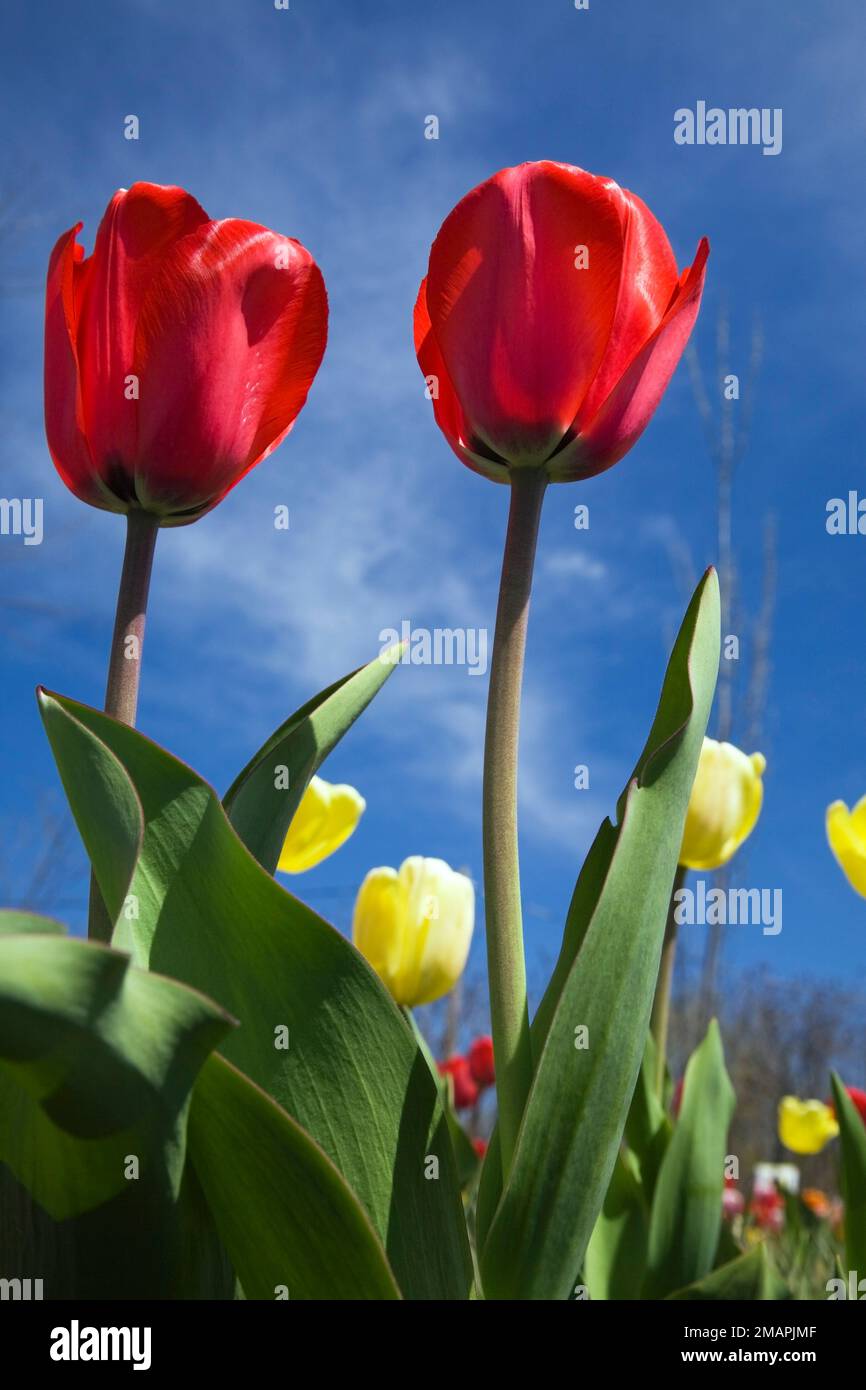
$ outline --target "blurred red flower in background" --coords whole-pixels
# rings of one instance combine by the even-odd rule
[[[473,1078],[480,1088],[485,1089],[495,1084],[495,1073],[493,1043],[491,1036],[485,1035],[475,1039],[471,1045],[468,1055],[469,1066]]]
[[[162,525],[187,524],[212,507],[254,466],[278,446],[301,411],[323,355],[327,336],[327,297],[322,276],[310,253],[300,243],[238,218],[213,222],[192,196],[180,188],[139,182],[113,196],[99,227],[92,255],[86,259],[76,239],[82,223],[61,235],[50,258],[46,295],[45,414],[48,445],[60,477],[81,500],[116,513],[138,508],[158,516]]]
[[[437,1064],[440,1074],[450,1077],[455,1108],[459,1110],[470,1108],[476,1104],[479,1097],[479,1089],[471,1073],[467,1058],[461,1055],[456,1055],[446,1061],[441,1061]]]

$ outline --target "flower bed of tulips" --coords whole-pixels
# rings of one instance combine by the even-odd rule
[[[312,697],[265,740],[223,795],[135,726],[150,578],[161,527],[196,524],[287,437],[313,385],[326,348],[329,305],[313,255],[296,241],[241,219],[212,220],[183,189],[140,183],[113,196],[87,257],[74,227],[59,238],[47,271],[44,413],[49,451],[62,480],[83,502],[126,516],[127,540],[102,711],[40,688],[38,710],[92,868],[87,940],[25,911],[0,912],[0,1275],[25,1279],[38,1265],[48,1298],[113,1299],[712,1300],[853,1297],[866,1270],[866,1097],[833,1075],[825,1099],[779,1098],[779,1139],[793,1156],[839,1146],[840,1191],[798,1190],[797,1168],[740,1175],[727,1138],[735,1102],[715,1021],[677,1078],[669,1071],[668,1030],[680,900],[690,870],[711,871],[733,858],[760,816],[765,759],[705,737],[720,659],[719,587],[712,567],[698,584],[659,682],[658,711],[611,818],[601,825],[577,878],[555,966],[532,1019],[527,1002],[516,814],[521,685],[538,526],[546,488],[603,473],[635,446],[659,405],[698,315],[709,249],[702,240],[690,267],[677,268],[665,231],[639,197],[574,166],[542,161],[501,171],[463,197],[436,234],[414,312],[415,349],[436,423],[460,462],[504,488],[509,504],[489,687],[482,802],[484,911],[491,1029],[462,1054],[435,1058],[412,1010],[446,996],[464,971],[475,922],[475,892],[468,876],[422,854],[368,872],[356,897],[351,942],[302,902],[303,872],[340,850],[364,812],[363,790],[329,783],[319,769],[399,667],[399,643]],[[855,888],[866,893],[866,806],[829,808],[830,844]],[[494,1091],[496,1124],[481,1135],[465,1119]]]

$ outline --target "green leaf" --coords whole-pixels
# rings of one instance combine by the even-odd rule
[[[621,1150],[617,1157],[609,1187],[587,1248],[584,1264],[584,1275],[592,1300],[633,1300],[638,1298],[645,1265],[648,1231],[648,1213],[640,1180],[635,1170],[633,1157]]]
[[[0,936],[30,934],[66,934],[66,928],[64,924],[54,919],[42,915],[15,909],[0,909]]]
[[[280,726],[242,771],[222,800],[233,827],[252,853],[271,874],[275,872],[288,828],[313,774],[374,697],[393,670],[401,649],[399,644],[318,694]],[[288,787],[280,790],[275,784],[275,769],[286,768]]]
[[[59,1220],[92,1208],[125,1188],[124,1157],[135,1153],[142,1171],[165,1160],[167,1181],[174,1194],[179,1190],[184,1160],[184,1129],[189,1092],[207,1055],[228,1032],[232,1021],[212,1001],[178,983],[131,967],[127,955],[73,937],[33,933],[0,936],[0,1157],[45,1210]]]
[[[841,1187],[845,1208],[844,1222],[845,1236],[845,1252],[848,1271],[856,1271],[860,1278],[866,1277],[866,1126],[839,1076],[834,1072],[831,1077],[835,1111],[840,1130],[841,1158]]]
[[[534,1076],[506,1190],[496,1204],[496,1173],[489,1150],[483,1173],[479,1212],[483,1283],[488,1298],[567,1298],[608,1187],[643,1054],[666,919],[687,806],[711,704],[719,658],[719,602],[716,575],[709,570],[689,606],[670,661],[656,718],[638,767],[618,803],[618,825],[603,824],[575,888],[559,960],[533,1025]],[[588,1028],[589,1047],[576,1048],[575,1028]]]
[[[248,1299],[273,1299],[280,1296],[296,1299],[396,1299],[400,1295],[381,1244],[360,1204],[339,1172],[307,1133],[259,1088],[222,1058],[212,1057],[205,1065],[194,1093],[189,1124],[190,1154],[221,1235]]]
[[[657,1051],[652,1034],[648,1032],[643,1059],[626,1121],[625,1137],[638,1162],[641,1180],[647,1202],[651,1202],[659,1168],[667,1148],[673,1129],[671,1117],[658,1098],[655,1085]]]
[[[651,1214],[645,1297],[660,1298],[704,1278],[713,1268],[722,1222],[722,1201],[727,1135],[736,1099],[725,1068],[719,1025],[713,1019],[703,1042],[693,1053],[686,1070],[680,1112],[658,1176]]]
[[[202,1062],[231,1026],[231,1020],[208,1000],[184,986],[132,967],[127,957],[105,947],[60,935],[61,925],[19,912],[0,917],[0,1268],[8,1278],[42,1277],[45,1299],[78,1299],[227,1297],[234,1281],[194,1177],[184,1159],[189,1095]],[[137,1175],[128,1164],[132,1155],[139,1161]],[[7,933],[15,917],[20,934]]]
[[[368,963],[345,938],[284,890],[255,860],[231,827],[215,793],[196,774],[140,734],[88,707],[42,692],[39,704],[69,798],[115,928],[114,942],[131,947],[140,963],[182,980],[219,1000],[243,1025],[220,1050],[304,1128],[334,1162],[361,1201],[383,1243],[402,1292],[412,1298],[465,1298],[473,1271],[448,1129],[436,1085],[403,1016]],[[118,846],[106,832],[106,798],[117,795],[141,808],[140,823],[127,826],[127,843]],[[133,865],[128,884],[112,868],[112,855]],[[83,765],[94,771],[84,788],[79,773]]]
[[[717,1268],[700,1280],[666,1296],[673,1301],[784,1301],[792,1299],[793,1295],[775,1268],[765,1242],[761,1242],[749,1252]]]

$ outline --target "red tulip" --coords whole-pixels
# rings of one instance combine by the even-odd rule
[[[493,1044],[491,1036],[482,1036],[475,1039],[469,1050],[468,1057],[469,1068],[473,1078],[480,1088],[487,1088],[495,1084],[495,1074]]]
[[[61,236],[50,259],[46,305],[45,386],[46,433],[54,464],[67,486],[86,503],[119,513],[141,507],[167,525],[187,524],[214,506],[248,471],[278,446],[299,414],[323,356],[327,333],[327,299],[322,275],[306,248],[261,226],[237,219],[212,221],[194,199],[180,188],[138,183],[115,194],[100,224],[93,253],[86,259],[76,239],[81,223]]]
[[[449,1076],[451,1080],[454,1107],[459,1110],[470,1108],[476,1104],[479,1096],[478,1088],[472,1076],[467,1059],[460,1054],[437,1064],[440,1074]]]
[[[415,345],[440,428],[463,463],[495,479],[507,482],[509,466],[544,467],[550,478],[561,481],[592,476],[616,463],[638,439],[659,403],[688,340],[698,312],[709,247],[702,239],[692,265],[680,274],[664,229],[639,198],[611,181],[569,165],[544,161],[502,170],[469,193],[447,217],[435,241],[415,309]]]
[[[473,1148],[480,1159],[484,1158],[486,1154],[488,1146],[487,1141],[479,1137],[477,1137],[472,1140]]]

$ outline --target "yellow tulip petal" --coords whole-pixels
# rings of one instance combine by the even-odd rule
[[[818,1154],[840,1131],[831,1108],[819,1100],[802,1100],[793,1096],[786,1096],[779,1102],[778,1117],[778,1127],[779,1137],[783,1145],[794,1153],[805,1155]]]
[[[766,766],[766,759],[759,752],[748,756],[733,745],[705,738],[687,812],[679,861],[684,867],[701,870],[715,869],[728,862],[753,830],[759,817],[763,799],[762,776]]]
[[[836,801],[829,806],[826,813],[826,833],[831,850],[853,889],[862,896],[866,897],[866,840],[863,829],[866,818],[866,797],[856,805],[852,814],[843,801]]]
[[[307,787],[291,823],[281,852],[278,868],[281,872],[300,873],[312,868],[335,852],[353,833],[365,809],[365,800],[353,787],[346,785],[333,785],[314,775]]]
[[[470,879],[454,871],[442,860],[411,856],[402,864],[399,873],[390,867],[373,870],[366,876],[357,897],[353,921],[353,941],[384,981],[397,1003],[409,1008],[434,1001],[453,987],[465,967],[474,923],[474,892]]]

